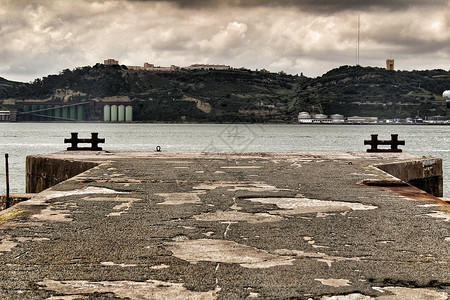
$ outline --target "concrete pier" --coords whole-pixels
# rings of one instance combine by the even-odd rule
[[[436,196],[442,196],[442,161],[437,158],[398,154],[337,153],[255,153],[235,154],[217,153],[103,152],[68,152],[28,157],[27,162],[27,191],[37,191],[55,184],[34,197],[0,213],[0,299],[327,299],[448,299],[450,295],[450,205]],[[67,179],[77,164],[80,174]],[[431,194],[411,185],[407,181],[426,188]]]

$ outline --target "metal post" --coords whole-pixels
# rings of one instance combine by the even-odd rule
[[[9,168],[8,159],[8,155],[6,152],[5,156],[5,160],[6,168],[5,173],[6,171],[6,202],[5,204],[6,208],[9,208],[10,206],[9,187]]]

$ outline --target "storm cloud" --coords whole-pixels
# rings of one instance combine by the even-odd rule
[[[206,8],[235,7],[242,7],[246,8],[259,7],[279,7],[296,8],[307,11],[326,12],[333,13],[345,10],[352,10],[383,9],[392,11],[408,9],[412,7],[441,7],[445,4],[447,0],[430,0],[428,1],[418,0],[358,0],[278,0],[167,0],[176,4],[181,8],[195,8],[199,9]],[[165,0],[134,0],[145,2],[160,2]]]
[[[395,58],[396,69],[450,69],[450,8],[448,0],[400,0],[396,1],[380,0],[365,1],[353,0],[336,1],[326,0],[283,0],[279,1],[261,0],[240,1],[236,0],[108,1],[67,0],[43,1],[0,0],[0,76],[13,80],[28,81],[69,68],[95,64],[109,58],[114,58],[127,65],[142,65],[147,62],[162,66],[176,65],[185,66],[196,63],[225,64],[235,67],[270,70],[310,76],[318,76],[335,67],[356,64],[357,16],[361,19],[360,39],[360,64],[383,67],[387,58]]]

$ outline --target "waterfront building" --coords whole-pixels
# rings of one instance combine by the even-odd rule
[[[344,123],[345,119],[344,121],[344,116],[340,114],[335,114],[331,115],[332,124],[333,123]]]
[[[377,124],[378,122],[378,117],[365,117],[353,116],[347,118],[347,123],[356,124]]]
[[[312,123],[312,119],[311,115],[307,112],[300,112],[298,115],[298,122],[301,123]]]
[[[332,123],[332,119],[328,118],[328,116],[323,114],[317,113],[319,114],[315,114],[312,120],[312,123],[317,123],[321,124],[326,123]]]
[[[10,121],[10,115],[11,115],[10,111],[0,111],[0,121]]]
[[[318,113],[320,114],[315,114],[314,117],[316,119],[327,119],[327,115],[322,114]]]
[[[445,123],[449,120],[448,119],[446,116],[442,116],[438,115],[437,116],[433,116],[429,117],[428,118],[425,122],[426,123],[440,124]]]
[[[443,92],[442,96],[443,98],[447,98],[450,99],[450,90],[447,90]]]
[[[330,124],[334,122],[331,119],[327,118],[313,118],[312,121],[312,123],[317,124],[317,123],[320,124]]]
[[[300,112],[298,115],[298,122],[300,123],[304,123],[325,124],[333,123],[333,120],[326,115],[322,114],[316,114],[312,116],[307,112]]]

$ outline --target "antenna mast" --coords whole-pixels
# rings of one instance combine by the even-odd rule
[[[358,67],[359,65],[360,49],[360,15],[358,15],[358,19],[357,32],[357,44],[356,63]]]

